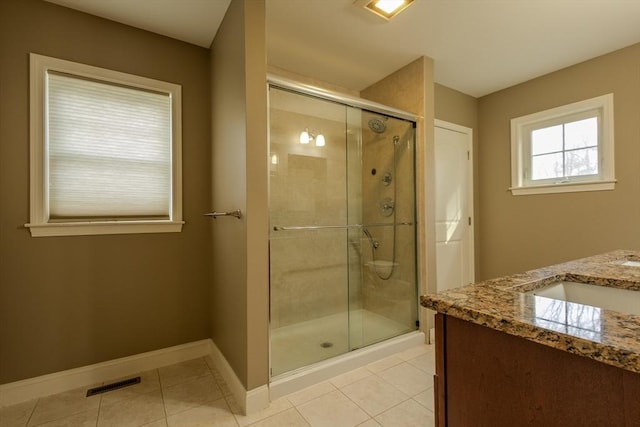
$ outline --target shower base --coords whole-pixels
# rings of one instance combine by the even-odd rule
[[[416,331],[408,331],[407,327],[389,319],[366,310],[352,311],[350,322],[346,312],[272,330],[271,335],[272,356],[271,363],[273,373],[288,371],[272,376],[270,384],[270,398],[273,400],[312,385],[425,342],[424,333]],[[349,332],[346,327],[347,323],[351,325],[351,345],[358,348],[363,343],[377,343],[348,352]],[[366,325],[366,328],[358,328],[359,325]],[[299,366],[304,367],[289,370]]]

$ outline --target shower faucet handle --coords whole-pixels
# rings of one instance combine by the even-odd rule
[[[394,212],[395,208],[395,204],[393,200],[390,198],[384,198],[380,203],[380,212],[382,216],[386,217],[391,216]]]

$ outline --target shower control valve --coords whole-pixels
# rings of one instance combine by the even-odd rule
[[[383,177],[382,180],[382,182],[384,186],[388,186],[391,184],[392,180],[392,175],[390,172],[386,172]]]
[[[395,205],[395,204],[391,198],[384,198],[380,203],[380,212],[382,216],[387,217],[392,215],[394,211]]]

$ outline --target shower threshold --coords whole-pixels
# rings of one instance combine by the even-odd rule
[[[295,392],[376,361],[403,351],[415,346],[425,343],[425,337],[422,331],[412,331],[396,337],[365,347],[289,372],[271,378],[269,386],[271,401]]]

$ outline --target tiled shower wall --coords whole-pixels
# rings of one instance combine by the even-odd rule
[[[367,121],[363,119],[363,198],[363,224],[393,223],[394,219],[398,224],[395,229],[391,226],[368,228],[373,236],[380,244],[373,252],[365,241],[363,247],[363,308],[404,325],[412,325],[416,318],[416,270],[415,225],[402,225],[402,223],[415,223],[415,191],[414,162],[415,150],[413,128],[406,122],[390,119],[386,122],[387,128],[384,133],[378,134],[370,131],[367,126]],[[378,267],[377,272],[371,262],[373,256],[377,262],[384,261],[394,263],[393,274],[387,279],[390,270]],[[380,205],[389,200],[393,201],[395,213],[386,217]],[[385,173],[391,174],[392,181],[386,186],[383,181]],[[394,145],[394,136],[398,136],[398,143]]]

